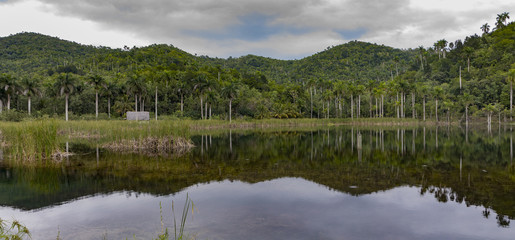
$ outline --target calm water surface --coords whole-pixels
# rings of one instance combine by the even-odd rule
[[[164,226],[173,229],[172,202],[179,219],[188,193],[196,207],[192,215],[189,211],[186,232],[197,239],[514,239],[515,197],[515,176],[513,164],[513,134],[509,129],[490,132],[478,130],[468,131],[458,128],[418,128],[414,129],[333,127],[321,129],[222,131],[192,136],[197,148],[181,156],[152,156],[112,154],[101,150],[97,154],[93,144],[70,143],[72,151],[82,153],[68,159],[62,166],[51,168],[18,168],[4,163],[0,169],[0,218],[19,220],[28,226],[35,239],[56,239],[57,235],[64,239],[134,239],[151,239],[161,232],[160,203]]]

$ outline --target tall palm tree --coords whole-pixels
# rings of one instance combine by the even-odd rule
[[[64,95],[65,97],[65,118],[67,122],[68,120],[68,103],[70,94],[74,92],[75,86],[75,78],[72,73],[62,73],[57,76],[56,86],[61,96]]]
[[[228,99],[229,101],[229,120],[231,123],[232,119],[232,102],[235,97],[236,97],[239,86],[238,82],[237,82],[233,80],[228,80],[230,81],[223,82],[223,85],[221,91],[222,96]]]
[[[463,103],[465,106],[465,114],[466,126],[468,126],[468,109],[470,105],[474,103],[474,97],[470,94],[467,92],[463,94],[462,98],[461,98]]]
[[[468,46],[463,48],[463,52],[465,56],[467,59],[467,72],[470,72],[470,58],[472,55],[474,51],[474,49],[470,47],[469,48]]]
[[[108,116],[110,119],[111,113],[111,100],[114,96],[116,92],[116,88],[117,88],[115,83],[111,81],[106,81],[106,82],[103,89],[102,94],[105,97],[107,97],[108,103]]]
[[[0,83],[2,84],[2,88],[4,89],[7,96],[7,110],[10,110],[11,97],[19,90],[19,85],[16,78],[14,76],[6,74],[3,74],[0,78]]]
[[[198,76],[193,80],[195,81],[193,89],[196,91],[200,99],[200,103],[201,119],[204,119],[203,99],[205,92],[209,87],[209,83],[210,85],[207,74],[208,73],[202,72],[198,74]]]
[[[510,17],[508,12],[504,12],[502,13],[497,15],[496,20],[497,20],[496,25],[496,29],[499,29],[506,26],[507,25],[507,21]]]
[[[483,31],[483,34],[487,34],[490,30],[490,25],[487,23],[486,23],[482,25],[480,29]]]
[[[132,75],[127,81],[126,84],[129,92],[131,92],[135,97],[135,110],[137,113],[138,109],[138,96],[141,103],[141,95],[143,94],[145,86],[144,87],[144,83],[141,77],[136,75]],[[142,107],[140,104],[140,112]]]
[[[423,46],[419,46],[418,50],[419,54],[420,62],[421,66],[421,70],[424,71],[424,58],[423,58],[426,51]]]
[[[28,98],[28,114],[31,115],[31,97],[34,96],[41,96],[41,92],[39,88],[39,81],[33,78],[24,78],[22,81],[22,94],[27,96]]]
[[[93,86],[93,87],[95,91],[95,115],[97,119],[98,117],[98,108],[99,92],[104,86],[105,88],[105,81],[103,77],[97,74],[96,74],[88,77],[88,81],[91,86]]]
[[[438,100],[442,98],[443,96],[443,88],[441,86],[437,86],[433,88],[433,95],[435,99],[435,115],[437,123],[439,121],[438,116]]]

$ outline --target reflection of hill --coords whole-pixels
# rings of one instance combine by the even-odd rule
[[[421,186],[421,194],[433,194],[438,201],[451,201],[464,202],[468,205],[484,206],[512,219],[515,215],[512,198],[515,194],[513,172],[507,168],[509,163],[500,159],[493,163],[489,161],[463,161],[460,175],[460,162],[454,142],[461,143],[461,135],[449,138],[443,133],[438,151],[430,139],[435,133],[427,132],[425,152],[420,132],[415,135],[410,131],[400,132],[403,142],[397,141],[397,131],[383,132],[384,141],[373,131],[362,132],[362,149],[360,155],[351,137],[356,133],[344,129],[340,131],[313,132],[313,146],[310,132],[262,133],[226,136],[220,135],[210,139],[198,136],[193,138],[198,148],[186,156],[178,159],[150,158],[133,155],[111,155],[104,153],[98,162],[94,159],[71,159],[69,164],[60,168],[4,169],[0,170],[0,204],[26,210],[43,208],[86,196],[124,190],[162,195],[175,193],[195,184],[227,179],[244,181],[252,183],[283,177],[301,177],[341,192],[358,195],[387,190],[402,185]],[[476,155],[471,159],[480,158],[481,151],[502,152],[506,149],[503,141],[492,145],[481,140],[483,145],[478,146],[472,134],[469,138]],[[413,143],[415,147],[418,151],[412,151]]]

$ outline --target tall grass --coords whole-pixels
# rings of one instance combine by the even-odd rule
[[[13,240],[31,239],[31,235],[27,227],[22,224],[18,221],[16,220],[10,221],[4,220],[0,218],[0,239]]]
[[[179,228],[177,225],[177,221],[174,207],[174,203],[172,200],[172,210],[174,229],[174,240],[182,240],[189,239],[189,238],[185,233],[184,229],[185,229],[187,217],[190,210],[190,208],[193,215],[194,210],[194,206],[193,202],[190,197],[189,199],[189,194],[187,194],[185,204],[184,204],[181,218]],[[162,232],[158,237],[156,240],[168,240],[170,237],[168,230],[168,228],[164,228],[164,226],[162,214],[162,207],[160,202],[161,225],[162,231]]]
[[[58,129],[58,123],[54,120],[40,120],[36,121],[29,121],[17,123],[0,122],[1,138],[5,145],[7,145],[11,158],[17,161],[36,162],[41,162],[48,159],[51,159],[54,154],[60,152],[59,145],[59,138],[57,133]]]

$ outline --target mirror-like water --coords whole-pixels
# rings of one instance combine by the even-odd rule
[[[513,132],[502,129],[494,133],[475,131],[468,132],[458,128],[418,128],[414,129],[390,128],[361,128],[336,127],[315,130],[257,131],[228,131],[192,136],[197,148],[182,156],[156,156],[116,155],[79,144],[71,144],[71,148],[82,149],[86,154],[73,156],[58,168],[22,168],[4,165],[0,170],[0,216],[7,219],[16,218],[32,229],[33,239],[55,239],[57,235],[65,239],[132,239],[134,235],[139,239],[155,238],[162,230],[160,218],[162,214],[164,226],[173,232],[172,201],[179,221],[186,195],[190,196],[195,206],[194,214],[189,213],[186,228],[188,234],[199,239],[513,239],[515,232],[512,221],[515,217],[515,173],[513,163]]]

